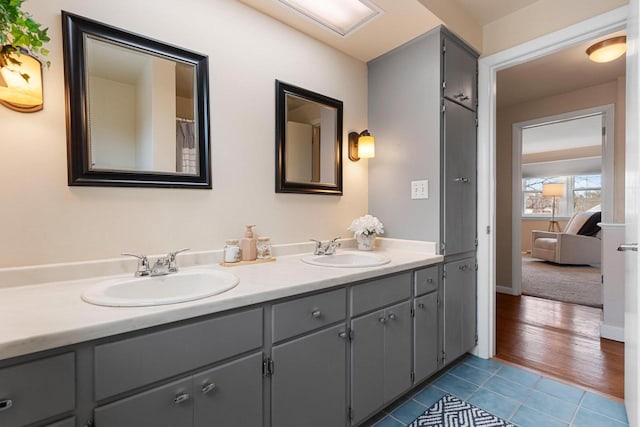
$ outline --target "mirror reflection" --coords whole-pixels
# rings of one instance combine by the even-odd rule
[[[108,170],[173,173],[198,175],[198,163],[197,130],[195,126],[194,83],[195,65],[171,60],[85,34],[85,55],[87,63],[89,136],[89,170]]]
[[[342,195],[342,123],[343,105],[341,101],[304,89],[278,81],[276,81],[277,100],[276,105],[276,141],[277,147],[276,170],[276,192],[332,194]]]
[[[337,109],[293,95],[288,94],[286,99],[287,111],[286,148],[285,156],[287,160],[285,173],[288,181],[336,184],[336,141],[335,137],[337,129]]]

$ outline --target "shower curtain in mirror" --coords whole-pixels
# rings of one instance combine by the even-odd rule
[[[191,120],[177,119],[176,124],[176,171],[181,173],[190,174],[197,174],[198,155],[195,141],[194,122]]]

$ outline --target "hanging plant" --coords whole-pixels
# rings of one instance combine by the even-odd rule
[[[25,50],[31,55],[39,59],[49,68],[50,61],[42,61],[42,57],[48,55],[49,51],[44,48],[44,44],[50,40],[47,34],[48,28],[41,28],[41,24],[34,21],[30,14],[21,10],[22,5],[25,0],[0,0],[0,68],[10,65],[20,66],[20,55],[21,51]],[[20,73],[23,79],[29,81],[29,75],[25,73]]]

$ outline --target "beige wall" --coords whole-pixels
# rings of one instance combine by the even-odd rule
[[[599,0],[595,1],[573,0],[540,0],[524,8],[488,24],[483,27],[483,55],[489,55],[526,42],[617,8],[627,4],[629,0]]]
[[[51,68],[44,72],[45,103],[43,112],[23,115],[0,107],[0,121],[3,131],[0,140],[0,228],[0,267],[16,266],[117,257],[123,251],[157,254],[182,247],[198,250],[223,248],[225,238],[242,237],[245,224],[257,224],[256,233],[271,236],[274,243],[306,241],[310,237],[322,239],[349,235],[346,229],[353,218],[367,212],[367,160],[354,163],[346,160],[346,133],[367,128],[367,71],[365,65],[235,1],[227,0],[184,0],[179,7],[160,7],[152,0],[98,2],[78,0],[30,0],[24,7],[50,31]],[[60,13],[61,9],[209,55],[213,190],[67,187],[65,111]],[[274,194],[275,78],[342,100],[344,104],[344,197]]]
[[[497,286],[511,287],[511,262],[512,220],[520,221],[520,218],[512,219],[512,125],[516,123],[588,108],[614,103],[615,113],[615,144],[614,167],[615,171],[614,184],[614,201],[615,207],[614,218],[615,222],[622,222],[624,217],[624,102],[619,93],[624,94],[624,88],[618,89],[624,80],[620,80],[564,94],[503,108],[497,111],[496,135],[497,153],[496,178],[497,192],[496,199],[497,207],[496,220],[497,228],[496,232]]]

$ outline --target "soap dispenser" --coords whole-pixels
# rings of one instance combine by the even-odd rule
[[[246,231],[244,237],[241,241],[240,245],[242,257],[242,261],[251,261],[256,260],[256,242],[257,240],[254,236],[252,228],[256,225],[246,225]]]

